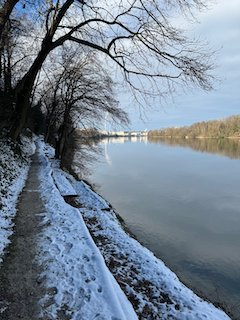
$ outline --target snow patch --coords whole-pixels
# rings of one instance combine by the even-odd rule
[[[60,192],[68,185],[64,172],[55,167],[55,161],[49,162],[42,147],[40,151],[42,164],[39,176],[41,181],[41,188],[42,198],[46,205],[45,221],[46,226],[39,240],[39,261],[46,271],[40,276],[47,279],[43,284],[48,287],[48,293],[40,302],[42,309],[41,317],[48,317],[56,319],[60,311],[71,316],[71,320],[84,319],[108,319],[117,320],[138,319],[130,303],[111,274],[106,266],[102,256],[93,241],[78,209],[74,208],[65,202]],[[52,176],[58,180],[57,188],[53,181]]]
[[[16,206],[18,199],[18,197],[24,187],[27,176],[30,163],[29,157],[35,153],[36,147],[34,141],[37,137],[35,136],[31,139],[22,135],[20,137],[22,145],[14,143],[7,139],[1,139],[0,142],[0,264],[2,261],[2,257],[4,253],[4,249],[10,244],[9,237],[12,235],[14,223],[12,222],[16,214]]]
[[[59,191],[62,196],[68,196],[70,195],[75,196],[77,195],[75,190],[74,190],[72,186],[66,178],[62,175],[62,171],[58,170],[54,170],[52,173],[53,179]]]

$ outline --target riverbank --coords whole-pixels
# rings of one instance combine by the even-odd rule
[[[54,150],[38,139],[39,172],[38,176],[40,197],[44,204],[44,210],[37,213],[41,220],[39,231],[37,235],[37,246],[35,261],[43,270],[39,276],[36,286],[40,286],[44,293],[39,301],[39,318],[60,319],[156,319],[209,319],[213,320],[230,319],[224,312],[216,308],[211,304],[202,300],[180,282],[175,274],[170,271],[167,267],[148,250],[124,232],[113,210],[109,204],[94,192],[82,181],[77,181],[70,175],[59,168],[59,163],[53,158]],[[0,317],[4,318],[4,313],[11,309],[11,303],[7,301],[1,301],[2,305]],[[89,229],[91,236],[88,232],[86,225]]]
[[[197,136],[193,137],[189,136],[169,136],[153,135],[148,135],[148,137],[153,138],[161,138],[182,139],[235,139],[240,141],[240,136],[228,136],[224,137],[218,136]]]

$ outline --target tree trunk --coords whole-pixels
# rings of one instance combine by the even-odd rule
[[[1,40],[2,33],[5,25],[8,20],[11,13],[14,7],[19,0],[7,0],[4,4],[0,9],[0,38]]]
[[[49,137],[50,133],[50,131],[54,122],[53,121],[53,117],[55,110],[57,106],[56,96],[57,90],[56,88],[54,94],[54,99],[51,106],[51,111],[49,115],[48,117],[47,115],[47,129],[45,137],[45,142],[48,142]]]
[[[68,133],[69,128],[68,127],[70,112],[71,106],[67,105],[66,104],[65,109],[63,123],[60,127],[59,130],[59,139],[58,144],[59,142],[58,149],[58,159],[61,159],[65,145],[66,141],[67,141]]]
[[[16,118],[15,122],[12,127],[9,134],[13,141],[17,141],[16,140],[21,130],[26,124],[29,106],[29,100],[32,93],[33,86],[39,71],[48,54],[55,48],[63,44],[68,38],[60,37],[61,41],[54,42],[53,44],[52,40],[57,29],[62,19],[64,18],[65,14],[71,5],[73,4],[74,0],[66,0],[59,11],[57,15],[53,20],[51,30],[48,30],[42,42],[42,46],[40,51],[38,55],[32,65],[30,69],[24,77],[18,84],[15,90],[16,106]],[[6,0],[5,4],[0,9],[0,38],[2,33],[3,28],[12,10],[15,5],[19,0]]]
[[[51,46],[42,46],[42,49],[33,63],[29,71],[18,84],[15,90],[16,105],[15,114],[15,121],[10,131],[9,135],[13,141],[17,141],[16,140],[20,132],[26,123],[29,109],[29,99],[30,99],[35,80],[40,69],[49,52],[51,51]]]

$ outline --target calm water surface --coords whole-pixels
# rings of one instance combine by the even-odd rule
[[[116,212],[122,216],[130,230],[134,233],[141,242],[165,262],[168,267],[174,271],[185,284],[199,294],[211,300],[227,304],[233,312],[236,319],[240,319],[240,308],[234,304],[240,303],[240,146],[239,140],[171,139],[157,139],[137,138],[130,140],[126,138],[112,138],[101,141],[105,151],[105,160],[98,164],[95,171],[89,180],[98,185],[97,191],[112,204]]]

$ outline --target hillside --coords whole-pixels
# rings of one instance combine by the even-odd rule
[[[234,115],[226,118],[221,118],[220,120],[204,121],[195,123],[190,126],[178,127],[171,127],[160,129],[153,130],[149,131],[148,136],[151,137],[158,137],[193,138],[225,138],[229,137],[240,138],[240,115]]]

